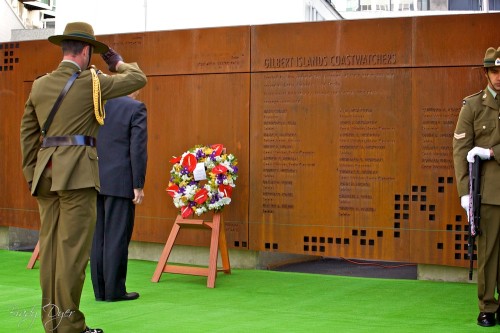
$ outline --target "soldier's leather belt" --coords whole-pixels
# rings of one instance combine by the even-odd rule
[[[41,147],[44,148],[58,146],[87,146],[96,147],[96,138],[91,136],[79,135],[73,135],[71,136],[50,136],[43,139]]]

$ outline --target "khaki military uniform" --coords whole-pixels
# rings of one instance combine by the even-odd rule
[[[39,138],[41,129],[61,91],[72,74],[79,70],[78,66],[71,62],[63,61],[55,71],[34,81],[21,122],[21,143],[23,172],[27,182],[32,182],[31,191],[38,201],[41,221],[40,238],[40,278],[42,290],[42,320],[46,332],[82,332],[86,326],[84,314],[78,309],[96,220],[96,202],[97,192],[100,188],[96,147],[88,146],[60,146],[40,148]],[[83,135],[97,137],[99,125],[94,114],[93,95],[90,70],[84,70],[76,80],[64,99],[46,136]],[[136,64],[122,64],[117,75],[99,75],[102,96],[103,100],[126,95],[143,87],[146,83],[146,77]],[[50,160],[51,167],[47,167]]]
[[[481,198],[482,202],[481,211],[480,229],[482,233],[477,239],[478,290],[479,308],[481,312],[496,312],[499,304],[495,298],[496,287],[500,285],[500,163],[500,110],[499,105],[492,95],[488,88],[464,99],[454,134],[453,145],[453,153],[458,192],[460,197],[469,194],[469,165],[466,157],[468,152],[475,147],[490,148],[494,151],[495,159],[481,161]]]

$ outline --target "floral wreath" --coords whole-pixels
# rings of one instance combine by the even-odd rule
[[[166,190],[173,199],[174,207],[179,208],[183,218],[187,218],[194,213],[198,216],[208,211],[221,211],[223,207],[231,202],[232,191],[235,186],[235,181],[238,176],[237,160],[233,154],[226,154],[226,150],[222,144],[216,144],[209,146],[204,146],[198,145],[188,150],[178,157],[173,157],[170,161],[173,165],[170,174],[170,178],[168,186]]]

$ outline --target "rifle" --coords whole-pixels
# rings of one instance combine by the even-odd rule
[[[473,269],[475,237],[481,234],[480,227],[480,208],[481,204],[480,183],[480,160],[479,156],[474,156],[474,163],[469,163],[469,205],[468,218],[469,222],[468,243],[468,255],[470,260],[469,275],[469,280],[472,280]]]

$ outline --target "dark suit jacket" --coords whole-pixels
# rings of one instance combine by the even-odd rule
[[[104,124],[100,129],[97,140],[97,150],[99,161],[99,175],[101,186],[100,195],[134,198],[133,188],[144,188],[147,163],[147,111],[144,104],[129,97],[125,96],[109,100],[105,105],[106,114]]]

